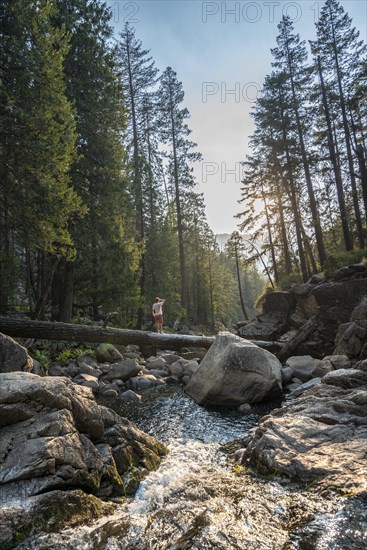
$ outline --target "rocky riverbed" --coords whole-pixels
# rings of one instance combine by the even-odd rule
[[[0,336],[0,488],[0,539],[3,548],[211,548],[269,548],[366,549],[367,367],[363,357],[365,312],[364,301],[352,311],[352,320],[345,329],[337,332],[335,353],[319,359],[308,355],[290,357],[282,364],[275,356],[231,334],[220,333],[210,351],[183,348],[178,354],[162,350],[156,356],[144,357],[136,345],[118,348],[103,344],[64,363],[53,363],[46,377],[39,365],[21,346],[5,335]],[[283,405],[271,406],[264,417],[257,408],[259,402],[280,397],[283,391]],[[221,444],[234,440],[229,464],[221,451]],[[197,402],[222,408],[204,409],[182,394],[184,388]],[[93,527],[79,528],[75,526],[94,519]],[[69,524],[73,530],[52,535]],[[237,406],[231,414],[222,407]],[[137,492],[134,505],[128,500]]]
[[[135,496],[120,502],[113,511],[85,525],[66,528],[53,533],[41,533],[20,544],[18,550],[69,550],[82,548],[86,550],[129,549],[145,550],[217,548],[221,549],[280,550],[310,549],[327,550],[364,550],[366,543],[366,521],[367,503],[357,498],[342,496],[331,490],[321,493],[317,485],[297,484],[280,474],[258,475],[228,459],[228,454],[239,445],[230,442],[256,428],[260,418],[270,412],[274,404],[254,406],[251,414],[245,416],[234,410],[219,408],[205,409],[186,396],[179,385],[154,388],[144,395],[141,400],[132,406],[103,397],[103,401],[123,416],[128,416],[139,428],[162,441],[170,449],[158,470],[148,475],[142,482]]]

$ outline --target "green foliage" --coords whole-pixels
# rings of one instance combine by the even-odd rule
[[[67,348],[58,354],[56,358],[57,361],[63,363],[67,363],[69,360],[74,359],[82,355],[89,354],[94,354],[94,350],[90,349],[74,348]]]
[[[282,273],[279,277],[278,288],[280,290],[289,290],[293,284],[299,284],[303,282],[302,275],[299,273],[292,273],[287,275]]]
[[[38,350],[33,351],[32,354],[33,358],[38,361],[45,371],[49,371],[48,370],[51,364],[50,356],[48,351],[46,350],[36,349]]]
[[[255,302],[254,307],[256,311],[260,311],[262,310],[262,306],[265,300],[267,294],[274,291],[274,290],[271,286],[267,285],[266,285],[263,291],[257,298]]]
[[[328,255],[323,267],[325,276],[329,277],[336,270],[344,266],[361,262],[366,263],[367,250],[356,249],[351,251],[342,251]]]
[[[247,472],[247,467],[240,464],[235,464],[232,468],[232,472],[237,476],[242,476],[246,474]]]
[[[13,125],[15,131],[0,150],[8,164],[7,183],[5,190],[8,215],[16,219],[24,242],[47,253],[71,257],[75,254],[72,237],[68,225],[70,220],[85,213],[81,200],[71,185],[69,171],[76,156],[76,136],[75,113],[67,98],[63,70],[63,62],[69,46],[64,30],[53,28],[51,20],[55,13],[57,3],[53,0],[42,0],[38,3],[21,0],[16,3],[8,3],[2,18],[1,34],[4,41],[3,58],[1,62],[3,76],[1,94],[3,128]]]

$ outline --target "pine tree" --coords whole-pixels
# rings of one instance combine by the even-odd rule
[[[287,76],[287,83],[291,91],[291,105],[297,128],[298,138],[307,188],[312,218],[312,223],[314,228],[320,264],[324,263],[326,256],[320,219],[318,208],[311,176],[310,163],[306,147],[305,134],[305,127],[303,120],[306,108],[304,92],[309,80],[305,65],[307,54],[305,47],[305,42],[300,40],[299,35],[293,34],[294,29],[291,20],[288,16],[284,16],[278,27],[280,32],[277,38],[277,47],[271,50],[275,60],[272,65]]]
[[[350,123],[348,113],[347,98],[351,96],[354,86],[355,79],[361,75],[363,64],[367,49],[365,44],[359,40],[359,34],[352,25],[352,21],[338,0],[326,0],[322,7],[319,20],[316,24],[317,34],[317,40],[311,44],[314,52],[317,57],[318,70],[321,71],[328,83],[328,88],[324,85],[324,104],[332,98],[329,106],[330,112],[334,103],[334,117],[339,121],[344,133],[344,143],[351,187],[358,242],[360,247],[364,247],[364,238],[359,199],[358,186],[357,186],[352,148]],[[341,190],[339,177],[336,182],[338,190],[339,203]]]
[[[1,198],[1,255],[18,257],[25,267],[27,279],[24,283],[35,318],[43,316],[50,287],[56,267],[61,258],[73,259],[76,253],[69,227],[70,222],[83,212],[81,201],[71,185],[69,174],[70,167],[76,156],[75,112],[67,98],[63,70],[63,64],[69,48],[68,39],[63,28],[55,29],[51,24],[56,12],[56,3],[52,0],[44,0],[37,2],[26,2],[21,0],[15,4],[1,2],[0,32],[2,45],[1,56],[1,142],[0,150],[2,171]],[[4,279],[4,272],[1,267],[0,282],[1,301],[6,309],[9,287]],[[8,272],[5,277],[15,275]]]
[[[245,244],[242,240],[241,235],[237,231],[232,233],[228,241],[226,246],[228,254],[233,257],[235,261],[237,280],[241,306],[242,311],[245,321],[249,319],[243,295],[241,280],[240,271],[240,265],[241,257],[244,252],[245,248]]]
[[[163,143],[170,147],[169,160],[169,170],[173,181],[177,223],[180,269],[181,295],[181,304],[187,317],[189,313],[189,304],[184,243],[184,219],[182,213],[182,197],[183,187],[186,181],[191,187],[192,183],[191,177],[187,177],[190,172],[187,162],[198,160],[201,156],[193,150],[195,146],[188,138],[190,131],[185,121],[189,116],[188,110],[180,107],[184,97],[182,83],[178,81],[177,76],[172,68],[168,67],[161,76],[158,97],[160,116],[159,124]]]
[[[316,55],[315,62],[320,82],[320,87],[323,111],[323,115],[325,119],[327,131],[327,142],[330,158],[332,164],[338,199],[340,216],[342,227],[345,248],[347,251],[352,249],[353,245],[347,217],[347,212],[345,196],[340,165],[338,159],[333,129],[332,118],[330,110],[327,89],[324,76],[322,64],[320,56],[314,48],[313,50]]]
[[[129,215],[131,206],[127,182],[126,158],[122,142],[125,121],[123,99],[117,75],[117,66],[114,54],[109,44],[112,34],[110,23],[111,14],[107,7],[96,0],[73,0],[73,11],[67,0],[58,0],[59,13],[54,23],[59,27],[64,26],[71,36],[70,49],[65,60],[65,69],[68,97],[75,105],[77,113],[77,142],[79,158],[74,164],[71,171],[72,182],[88,207],[88,214],[82,224],[74,224],[72,230],[77,244],[78,254],[74,265],[66,264],[60,272],[61,288],[53,290],[61,299],[59,306],[60,318],[66,321],[71,319],[73,301],[79,309],[90,311],[96,320],[111,307],[119,311],[121,322],[132,322],[131,309],[136,308],[139,298],[136,283],[141,246],[135,246],[135,230],[133,217]],[[68,295],[68,304],[63,302]]]
[[[136,217],[137,235],[139,242],[151,250],[152,244],[147,233],[147,217],[146,206],[144,198],[149,197],[148,211],[150,220],[152,220],[154,207],[153,162],[156,144],[154,127],[155,105],[152,99],[154,87],[157,81],[157,71],[148,51],[143,49],[141,41],[136,38],[134,29],[126,24],[117,48],[118,61],[121,68],[121,77],[125,108],[127,115],[126,140],[126,148],[130,153],[130,161],[132,172],[133,189]],[[147,268],[145,255],[143,253],[140,264],[140,292],[144,300],[146,289],[146,276]],[[144,309],[141,304],[138,313],[137,328],[141,328],[143,323]]]

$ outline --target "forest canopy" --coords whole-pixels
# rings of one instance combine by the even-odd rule
[[[175,320],[215,328],[215,323],[231,324],[243,316],[238,291],[238,270],[240,266],[240,283],[246,287],[247,306],[250,310],[264,283],[255,266],[247,266],[218,245],[206,219],[204,202],[193,175],[193,163],[202,159],[197,147],[190,139],[189,113],[185,106],[183,87],[174,68],[168,67],[160,74],[152,58],[129,24],[118,37],[114,33],[110,10],[99,0],[21,0],[10,2],[2,0],[0,23],[0,103],[0,163],[2,172],[0,184],[0,313],[26,313],[36,319],[49,319],[67,322],[89,318],[98,321],[113,313],[110,321],[121,326],[143,328],[151,325],[151,305],[157,294],[166,298],[166,322],[172,326]]]

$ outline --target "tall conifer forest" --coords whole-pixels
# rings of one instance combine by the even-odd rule
[[[127,24],[119,35],[114,31],[111,10],[100,0],[0,0],[0,314],[26,314],[33,318],[68,322],[105,321],[120,327],[149,328],[152,322],[151,305],[157,295],[165,298],[165,321],[171,328],[177,318],[184,324],[217,330],[219,322],[227,326],[253,316],[254,304],[266,285],[274,289],[287,288],[291,283],[305,281],[319,271],[331,269],[342,259],[345,263],[361,260],[366,253],[367,227],[367,49],[353,26],[353,22],[337,0],[324,1],[316,27],[316,39],[308,43],[298,35],[289,16],[282,19],[272,53],[273,62],[253,111],[254,130],[250,140],[250,152],[243,163],[243,179],[239,193],[238,229],[223,248],[206,220],[204,199],[194,178],[193,165],[203,160],[197,145],[191,139],[190,114],[185,105],[185,92],[176,66],[159,71],[149,50],[145,48],[135,29]]]
[[[8,2],[0,1],[1,78],[0,99],[1,166],[0,201],[0,313],[24,313],[36,318],[62,321],[105,320],[122,327],[149,328],[151,321],[151,305],[157,295],[166,298],[166,323],[172,326],[177,318],[192,325],[215,327],[218,322],[229,324],[241,317],[237,278],[237,263],[231,253],[220,249],[205,217],[205,205],[193,176],[192,163],[202,158],[195,144],[190,140],[189,113],[185,106],[184,89],[175,70],[169,66],[160,74],[152,58],[131,26],[127,25],[119,36],[114,35],[108,6],[96,0],[48,0]],[[241,283],[246,289],[247,307],[251,308],[263,285],[255,266],[246,266],[241,259]]]
[[[266,76],[261,95],[253,110],[254,131],[250,139],[250,152],[244,163],[244,176],[241,188],[243,209],[238,215],[240,231],[251,233],[253,238],[262,241],[262,251],[268,259],[267,267],[272,284],[281,288],[289,287],[291,283],[305,281],[313,274],[322,270],[328,273],[338,266],[359,261],[366,255],[367,221],[367,179],[366,156],[367,118],[367,48],[354,27],[351,19],[337,0],[326,0],[322,5],[316,27],[316,39],[308,43],[300,37],[289,17],[283,17],[278,27],[277,44],[272,50],[272,72]]]

